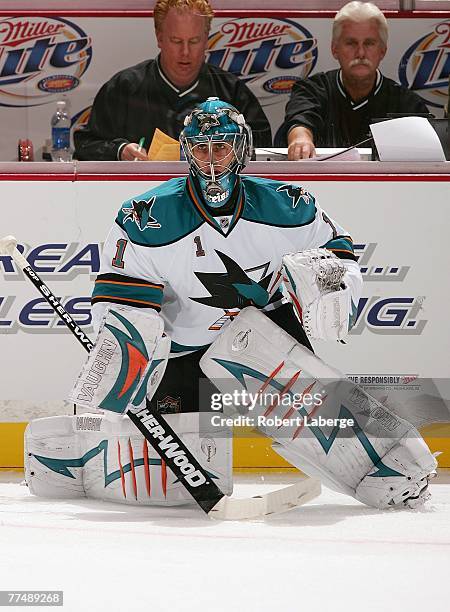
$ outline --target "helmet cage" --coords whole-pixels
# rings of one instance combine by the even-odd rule
[[[237,173],[245,164],[245,157],[246,139],[244,134],[219,133],[211,135],[203,135],[184,138],[183,147],[187,159],[194,173],[206,179],[214,180],[222,178],[228,173],[232,172]]]
[[[225,204],[230,197],[240,172],[250,159],[252,148],[252,133],[242,114],[232,107],[224,105],[217,99],[209,98],[205,104],[217,102],[217,106],[211,110],[202,108],[196,108],[185,118],[183,131],[180,136],[180,143],[190,167],[191,174],[199,180],[200,188],[207,203],[215,208]]]

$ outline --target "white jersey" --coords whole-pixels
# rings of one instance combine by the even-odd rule
[[[275,289],[278,284],[282,258],[285,254],[318,247],[328,248],[341,258],[354,262],[352,242],[348,234],[322,211],[313,196],[300,187],[268,179],[244,176],[240,180],[240,190],[233,216],[213,217],[197,197],[190,178],[173,179],[124,203],[107,238],[102,256],[101,269],[93,291],[94,317],[101,308],[101,304],[109,302],[140,308],[153,308],[160,311],[165,323],[165,330],[172,340],[171,354],[179,354],[204,348],[213,342],[225,323],[250,304],[265,310],[281,305],[281,292]]]

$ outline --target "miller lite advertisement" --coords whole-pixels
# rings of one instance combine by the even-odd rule
[[[413,42],[405,52],[400,61],[398,74],[401,84],[419,93],[429,107],[431,112],[442,109],[447,100],[450,71],[450,20],[446,20],[432,27],[421,37]]]
[[[272,131],[282,123],[284,116],[284,108],[295,80],[308,77],[316,65],[318,57],[317,39],[310,30],[295,20],[285,19],[250,19],[237,18],[225,22],[213,29],[209,39],[208,52],[208,62],[239,76],[252,90],[262,105],[271,122]]]
[[[50,119],[54,112],[57,99],[68,101],[73,129],[87,122],[91,105],[99,87],[118,71],[158,54],[152,18],[125,18],[30,17],[25,16],[0,18],[0,119],[2,127],[2,138],[0,142],[0,160],[11,161],[17,159],[17,144],[19,137],[33,140],[36,160],[40,160],[43,145],[50,136]],[[285,108],[292,87],[297,79],[338,67],[330,52],[332,18],[291,18],[286,10],[286,16],[278,18],[217,18],[213,20],[207,50],[207,61],[239,76],[258,97],[271,123],[274,136],[283,121]],[[380,67],[384,74],[417,92],[425,101],[433,115],[441,117],[447,96],[450,67],[450,19],[389,19],[388,52]],[[116,44],[128,40],[131,44]]]
[[[79,86],[81,78],[88,68],[92,58],[92,42],[90,36],[76,24],[61,18],[47,18],[32,17],[4,19],[0,24],[0,40],[1,74],[0,105],[6,107],[31,107],[52,102],[58,94],[69,92]]]
[[[72,119],[72,128],[87,122],[91,105],[98,90],[104,82],[120,70],[156,54],[152,36],[153,25],[152,20],[121,19],[88,19],[47,16],[24,16],[0,18],[0,120],[2,127],[2,137],[0,141],[0,161],[13,161],[17,159],[17,143],[20,138],[30,138],[33,142],[36,161],[41,161],[42,148],[51,135],[50,120],[56,109],[56,101],[66,100]],[[141,41],[138,45],[125,47],[117,45],[117,41],[123,38],[125,30],[132,39]]]

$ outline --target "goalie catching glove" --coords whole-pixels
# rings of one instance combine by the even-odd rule
[[[355,261],[339,259],[330,250],[319,248],[283,256],[283,280],[307,335],[312,339],[341,340],[345,338],[356,320],[357,309],[362,283],[359,267]]]

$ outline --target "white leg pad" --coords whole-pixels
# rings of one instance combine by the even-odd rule
[[[253,425],[280,445],[275,448],[283,457],[289,452],[289,461],[311,476],[319,477],[325,485],[350,495],[371,506],[383,508],[399,505],[418,505],[427,499],[428,478],[434,475],[437,464],[418,431],[408,422],[398,417],[346,378],[344,374],[329,366],[253,307],[248,307],[230,324],[207,351],[200,361],[201,368],[214,384],[225,394],[245,390],[247,407],[260,394],[262,401],[256,401],[247,414]],[[319,401],[313,398],[318,391]],[[275,396],[276,400],[264,401]]]
[[[124,416],[120,422],[113,422],[101,415],[88,413],[75,416],[61,416],[36,419],[27,426],[25,433],[25,479],[32,494],[43,497],[62,498],[85,497],[138,505],[180,505],[194,503],[193,499],[129,419]],[[207,471],[217,477],[216,482],[221,490],[228,495],[232,493],[232,440],[229,430],[215,431],[213,435],[199,437],[199,416],[196,412],[164,416],[167,421]]]

